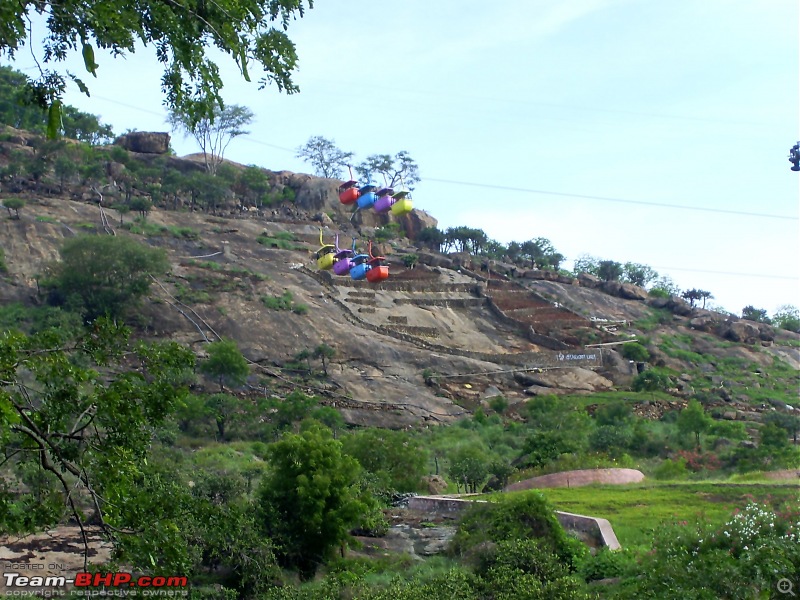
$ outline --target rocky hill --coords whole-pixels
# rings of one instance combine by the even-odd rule
[[[679,298],[652,298],[638,287],[584,276],[574,279],[459,254],[447,256],[426,251],[413,242],[420,230],[437,223],[430,215],[416,210],[399,221],[404,237],[375,247],[389,259],[390,279],[375,285],[316,270],[314,255],[322,228],[325,244],[339,234],[341,247],[372,237],[390,218],[368,211],[351,220],[336,198],[337,181],[286,172],[267,171],[273,194],[289,188],[294,199],[260,208],[226,203],[209,212],[191,211],[186,201],[153,207],[144,222],[119,224],[120,216],[109,209],[125,192],[114,183],[127,169],[109,150],[104,187],[76,183],[65,193],[54,177],[5,179],[2,198],[22,198],[26,201],[17,218],[0,218],[0,238],[8,271],[0,277],[0,303],[43,303],[36,281],[46,262],[56,260],[63,240],[80,234],[127,235],[167,250],[173,273],[153,285],[149,297],[132,321],[139,336],[175,339],[190,346],[202,357],[206,341],[233,338],[252,364],[252,376],[242,394],[268,394],[300,386],[338,409],[349,423],[399,428],[422,422],[451,422],[500,394],[513,405],[540,394],[584,394],[629,389],[632,377],[652,366],[669,367],[676,372],[667,391],[673,400],[643,401],[640,410],[655,416],[698,395],[722,418],[756,420],[764,410],[792,411],[797,402],[800,335],[692,307]],[[310,377],[299,370],[295,355],[325,343],[336,351],[326,377]],[[182,159],[130,152],[125,160],[150,164],[159,158],[158,168],[191,171],[200,166],[195,156]],[[636,339],[649,349],[649,361],[637,365],[621,356],[621,343]],[[2,160],[32,147],[31,137],[19,133],[0,142]],[[410,269],[404,265],[403,255],[417,254],[420,262]],[[133,185],[133,196],[146,193]]]

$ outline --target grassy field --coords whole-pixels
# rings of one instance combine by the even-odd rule
[[[800,503],[800,486],[796,483],[777,483],[773,481],[760,483],[695,482],[665,483],[645,483],[622,486],[589,486],[577,488],[555,488],[539,490],[550,502],[558,510],[608,519],[623,547],[636,548],[647,547],[652,539],[652,531],[664,522],[689,521],[702,518],[714,521],[725,519],[734,509],[742,507],[752,500],[778,506],[789,502]]]

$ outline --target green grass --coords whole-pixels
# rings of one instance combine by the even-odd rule
[[[691,482],[669,483],[645,483],[621,486],[590,486],[575,488],[554,488],[539,490],[557,510],[603,518],[609,520],[621,545],[627,547],[647,548],[651,540],[653,529],[665,522],[690,520],[700,517],[712,520],[721,520],[728,516],[734,509],[742,507],[752,500],[766,502],[775,505],[800,501],[800,490],[796,483],[782,484],[774,482],[768,483]]]
[[[122,227],[127,229],[132,233],[149,237],[169,235],[175,238],[193,240],[199,239],[199,232],[196,231],[189,227],[168,226],[155,224],[137,217],[134,223],[127,223]]]
[[[258,236],[256,240],[259,244],[284,250],[301,250],[305,248],[301,245],[296,243],[297,239],[294,233],[290,232],[269,232],[265,230]]]
[[[55,218],[47,216],[37,216],[35,220],[38,222],[51,223],[56,223],[58,222]]]
[[[77,227],[86,230],[93,231],[96,229],[96,225],[92,223],[86,222],[81,222],[74,225]]]
[[[613,391],[607,392],[600,392],[587,395],[565,395],[560,397],[573,405],[584,407],[594,405],[600,405],[620,401],[633,403],[650,402],[662,400],[669,401],[675,398],[666,393],[657,391],[653,392]]]
[[[299,314],[304,314],[308,311],[308,307],[306,305],[294,302],[293,295],[287,290],[280,296],[262,296],[261,300],[266,307],[273,310],[282,311],[287,310]]]
[[[633,323],[634,328],[644,331],[651,331],[657,328],[661,325],[672,323],[673,319],[673,316],[671,312],[665,309],[653,309],[651,308],[648,316]]]

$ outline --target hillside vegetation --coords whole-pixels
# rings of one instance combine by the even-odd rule
[[[197,597],[336,598],[508,598],[667,597],[655,573],[675,578],[675,597],[703,597],[678,575],[687,565],[652,561],[678,548],[695,548],[702,569],[725,566],[730,590],[740,581],[751,598],[800,566],[797,544],[797,493],[800,344],[789,310],[777,326],[693,306],[703,295],[675,293],[664,280],[633,283],[639,270],[584,262],[590,273],[567,273],[548,240],[500,248],[467,228],[438,233],[434,217],[417,211],[398,219],[361,211],[353,220],[335,195],[339,181],[224,162],[210,175],[200,160],[69,141],[47,141],[28,131],[7,129],[0,139],[0,202],[6,210],[0,221],[0,443],[3,447],[0,531],[18,534],[66,523],[96,528],[112,542],[120,565],[158,574],[188,574]],[[418,563],[393,551],[378,559],[352,540],[385,540],[409,515],[391,505],[406,493],[483,492],[502,498],[489,518],[494,528],[478,536],[472,516],[464,519],[447,554]],[[647,483],[631,487],[502,494],[509,483],[564,470],[612,467],[640,469]],[[316,269],[321,230],[324,242],[357,247],[386,256],[391,277],[376,286]],[[594,555],[560,528],[545,497],[556,507],[610,519],[627,551]],[[748,533],[758,549],[727,563],[723,541],[704,536],[754,500],[745,514],[765,527]],[[692,529],[660,528],[664,520],[693,521],[699,511],[706,520]],[[593,587],[589,581],[621,576],[617,586]],[[790,480],[767,480],[777,470]]]

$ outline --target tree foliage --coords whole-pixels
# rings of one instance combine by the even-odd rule
[[[37,57],[39,77],[27,83],[28,102],[48,111],[48,128],[53,135],[61,118],[61,100],[69,77],[85,93],[89,93],[87,85],[72,73],[62,74],[53,66],[63,62],[74,53],[80,52],[87,72],[96,77],[100,67],[96,61],[95,50],[106,50],[115,57],[135,52],[140,43],[155,46],[157,58],[164,68],[161,84],[169,108],[199,117],[212,117],[214,106],[222,105],[221,90],[223,86],[220,70],[210,50],[223,53],[235,61],[244,79],[250,81],[249,66],[255,65],[260,71],[259,90],[272,82],[281,90],[292,93],[298,90],[290,77],[298,62],[295,48],[285,32],[291,20],[303,16],[306,8],[304,0],[218,0],[212,3],[185,3],[148,0],[93,4],[89,11],[80,0],[67,0],[59,2],[25,0],[17,3],[4,3],[0,9],[0,54],[13,58],[26,44]],[[46,15],[46,31],[41,39],[32,38],[28,24],[35,14]]]
[[[243,128],[252,122],[254,114],[250,109],[244,106],[234,104],[223,107],[216,105],[212,107],[210,114],[204,113],[199,114],[190,110],[176,108],[170,111],[168,120],[173,130],[182,130],[185,134],[194,138],[202,150],[205,165],[208,172],[215,175],[224,158],[224,154],[231,141],[236,137],[250,133]]]
[[[742,309],[742,319],[759,322],[766,323],[770,323],[771,321],[767,313],[766,309],[758,309],[751,305],[748,305]]]
[[[775,326],[783,329],[797,333],[800,333],[800,311],[797,307],[790,305],[783,305],[777,310],[773,316],[772,321]]]
[[[377,154],[368,156],[365,160],[355,166],[356,171],[365,181],[380,175],[384,178],[387,187],[393,187],[402,182],[408,189],[413,189],[413,185],[420,181],[418,166],[406,150],[395,153],[394,157],[388,154]]]
[[[317,176],[328,178],[341,178],[343,167],[349,165],[353,156],[353,152],[345,152],[337,147],[334,140],[330,140],[322,136],[312,136],[305,144],[296,150],[296,156],[311,164],[314,168]]]
[[[700,435],[709,429],[712,423],[712,419],[706,414],[702,405],[696,399],[692,399],[679,415],[677,421],[678,429],[683,433],[690,433],[695,435],[695,446],[700,447]]]
[[[263,481],[259,493],[261,516],[260,523],[265,533],[274,540],[278,556],[285,566],[296,568],[303,579],[312,578],[321,561],[348,539],[350,530],[367,510],[368,506],[357,488],[360,467],[355,459],[342,454],[340,443],[331,437],[330,431],[315,423],[300,434],[285,434],[282,439],[269,447],[270,470]]]
[[[40,106],[30,103],[29,92],[27,88],[28,79],[25,74],[10,67],[2,66],[0,70],[0,123],[19,129],[42,134],[46,133],[48,122],[47,111]],[[60,128],[65,137],[95,145],[109,142],[114,136],[111,126],[101,123],[97,116],[83,112],[70,105],[64,105],[62,109]]]
[[[87,321],[106,314],[118,317],[148,292],[151,282],[151,275],[158,276],[166,272],[169,265],[163,250],[150,248],[141,244],[130,238],[119,236],[80,236],[67,240],[60,251],[61,261],[49,267],[49,276],[43,284],[51,289],[51,301],[60,304],[77,305],[83,309]]]
[[[249,366],[234,340],[221,340],[207,345],[208,358],[199,365],[201,372],[217,379],[220,386],[220,393],[224,388],[222,384],[226,383],[231,386],[241,386],[245,382],[249,372]]]
[[[57,523],[67,512],[82,525],[88,519],[81,507],[91,506],[91,515],[112,539],[130,544],[133,536],[140,550],[152,552],[160,544],[174,549],[179,564],[180,544],[170,524],[172,516],[168,495],[145,496],[146,459],[154,429],[168,417],[186,391],[176,380],[178,374],[194,365],[194,354],[174,343],[128,344],[128,330],[107,320],[98,320],[76,339],[66,344],[60,336],[50,330],[31,336],[13,331],[0,336],[0,444],[18,474],[30,465],[39,468],[44,477],[38,486],[27,487],[13,496],[0,493],[0,527],[7,531],[19,531]],[[130,557],[138,562],[144,555],[134,552]],[[18,510],[21,506],[39,507],[32,511]],[[171,562],[166,568],[185,566]],[[160,514],[165,518],[161,523],[154,518]]]
[[[388,492],[410,492],[418,490],[427,464],[427,452],[418,446],[408,434],[399,431],[372,429],[354,433],[342,439],[343,449],[345,453],[355,458],[366,471],[377,476],[379,480],[378,485]]]

